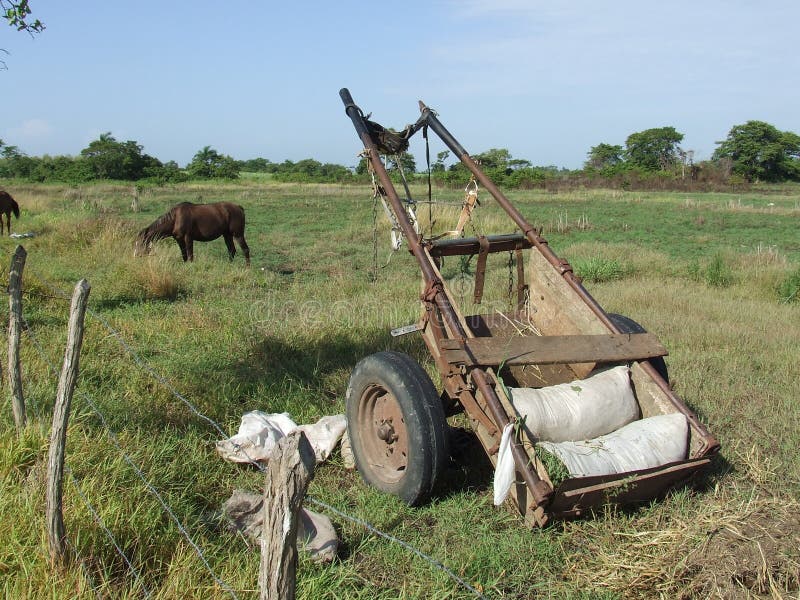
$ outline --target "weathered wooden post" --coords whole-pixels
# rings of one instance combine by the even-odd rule
[[[78,374],[80,353],[83,337],[85,312],[87,307],[90,284],[85,280],[80,280],[75,288],[71,304],[67,342],[62,369],[59,381],[54,409],[48,463],[48,482],[46,500],[46,513],[50,554],[52,561],[60,560],[64,554],[65,533],[62,508],[62,489],[66,435],[70,406]]]
[[[20,336],[22,325],[22,275],[27,255],[26,251],[23,246],[18,245],[12,258],[9,276],[9,310],[8,355],[8,370],[9,384],[13,413],[17,429],[22,430],[26,424],[26,412],[22,387],[19,352]]]
[[[140,208],[139,202],[140,198],[141,187],[138,185],[134,185],[132,189],[132,195],[131,210],[134,212],[139,212]]]
[[[261,545],[261,563],[259,576],[260,600],[295,600],[297,558],[297,542],[298,516],[308,485],[313,477],[316,462],[314,450],[303,432],[295,432],[279,440],[270,458],[266,474]]]

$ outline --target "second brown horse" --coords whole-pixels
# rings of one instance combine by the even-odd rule
[[[19,218],[19,205],[8,192],[0,189],[0,235],[3,235],[3,222],[2,218],[5,214],[8,233],[10,236],[11,232],[11,213],[13,212],[16,218]]]
[[[230,259],[233,260],[236,252],[234,241],[238,244],[245,258],[247,266],[251,265],[249,249],[244,236],[245,220],[244,209],[239,205],[228,202],[222,202],[206,204],[196,204],[189,202],[184,202],[175,206],[139,233],[136,239],[135,256],[149,253],[154,242],[162,238],[171,237],[175,239],[180,249],[184,261],[193,261],[193,241],[210,241],[222,236],[225,241]]]

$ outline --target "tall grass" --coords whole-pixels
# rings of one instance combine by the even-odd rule
[[[436,371],[419,337],[391,338],[390,329],[419,319],[419,270],[405,250],[390,252],[388,225],[379,213],[376,283],[371,191],[366,187],[294,185],[255,180],[222,185],[188,185],[149,189],[141,195],[142,212],[130,213],[130,186],[65,187],[28,185],[12,190],[24,211],[14,231],[30,231],[23,311],[44,355],[23,336],[23,374],[32,423],[18,439],[8,409],[0,414],[0,589],[5,597],[96,597],[140,597],[144,586],[158,598],[228,598],[113,442],[109,427],[125,453],[169,503],[218,575],[242,598],[257,597],[258,549],[228,529],[218,510],[234,488],[257,490],[264,485],[259,472],[221,462],[212,449],[220,435],[131,358],[98,317],[119,331],[130,347],[200,411],[233,433],[244,411],[289,412],[301,423],[341,411],[350,370],[361,357],[384,348],[405,351],[421,361],[438,382]],[[430,504],[414,509],[366,487],[336,454],[319,469],[308,493],[421,549],[492,598],[686,597],[757,593],[796,594],[798,524],[794,501],[800,491],[798,380],[800,303],[783,301],[797,286],[800,255],[796,242],[797,195],[658,194],[580,190],[568,193],[514,192],[513,201],[573,265],[605,309],[635,318],[664,342],[674,387],[723,443],[721,456],[702,480],[643,508],[601,511],[599,516],[529,532],[512,512],[491,506],[489,460],[469,441],[459,444]],[[58,364],[63,353],[68,306],[49,286],[68,290],[82,276],[92,283],[80,383],[70,427],[66,459],[81,489],[144,577],[137,583],[72,483],[66,483],[65,510],[68,534],[82,560],[57,569],[48,564],[42,519],[47,436],[55,385],[48,363]],[[427,562],[350,521],[333,516],[343,546],[337,562],[323,566],[301,559],[298,582],[300,598],[467,598],[473,596]],[[134,233],[179,200],[232,200],[246,207],[253,266],[247,271],[240,256],[231,264],[222,241],[195,245],[195,263],[183,264],[175,242],[163,241],[149,258],[133,259]],[[516,274],[513,256],[490,256],[483,303],[472,304],[474,265],[446,258],[441,271],[467,314],[509,306],[509,274]],[[426,231],[450,230],[458,220],[460,192],[435,191],[447,205],[419,206],[419,218]],[[486,196],[465,234],[513,232]],[[7,266],[16,241],[0,240]],[[102,420],[82,394],[87,394],[103,412]],[[735,553],[741,561],[714,560]]]

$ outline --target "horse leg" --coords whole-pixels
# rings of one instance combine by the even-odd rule
[[[7,228],[9,236],[11,235],[11,214],[10,212],[6,215],[7,221]]]
[[[175,237],[176,241],[180,248],[183,261],[186,262],[188,258],[186,245],[184,240],[179,237]]]
[[[246,261],[246,266],[250,267],[250,254],[249,249],[243,234],[242,236],[238,236],[234,238],[238,244],[241,249]]]
[[[185,238],[186,254],[189,262],[193,262],[194,259],[193,254],[193,240],[188,234]]]
[[[232,236],[229,234],[223,235],[228,252],[230,261],[234,261],[233,260],[235,256],[236,250],[234,245]]]

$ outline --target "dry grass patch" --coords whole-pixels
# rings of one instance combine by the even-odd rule
[[[783,598],[797,593],[800,588],[800,512],[800,504],[793,498],[767,492],[755,486],[748,493],[729,487],[715,489],[711,495],[691,497],[692,508],[680,510],[668,506],[631,519],[621,531],[618,517],[568,525],[565,543],[568,559],[565,568],[578,583],[591,589],[619,592],[625,598],[657,597],[668,598]]]

